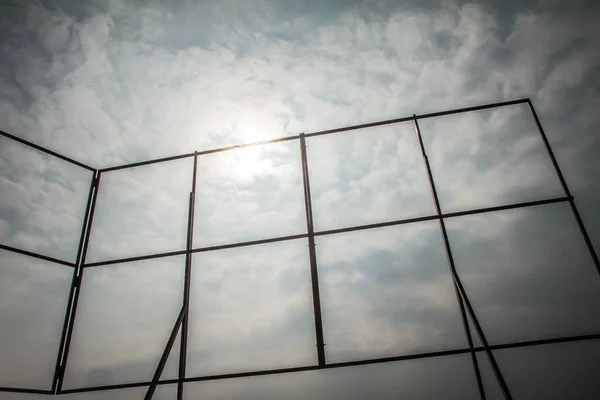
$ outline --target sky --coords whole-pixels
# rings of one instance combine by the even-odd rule
[[[531,97],[595,247],[600,248],[598,107],[600,83],[600,7],[591,1],[394,1],[390,0],[282,1],[66,1],[4,1],[0,7],[0,129],[98,168],[435,111]],[[438,223],[431,221],[331,235],[316,236],[327,361],[335,362],[468,347]],[[566,202],[445,220],[458,271],[489,342],[497,344],[600,332],[600,280]],[[307,239],[193,254],[188,376],[316,364],[316,355]],[[85,270],[65,380],[64,389],[150,380],[180,308],[185,256],[96,266]],[[564,196],[526,104],[418,121],[444,213]],[[316,232],[435,214],[428,178],[412,122],[306,138]],[[193,248],[307,233],[299,142],[294,140],[198,157]],[[74,263],[92,173],[0,136],[0,243]],[[185,249],[189,193],[192,189],[193,159],[185,159],[102,174],[87,258],[88,263]],[[479,397],[471,363],[467,355],[267,377],[186,384],[188,398],[281,398],[380,398]],[[0,386],[46,389],[50,387],[71,280],[71,268],[0,249]],[[496,351],[497,359],[515,398],[597,398],[597,341]],[[501,398],[484,356],[480,357],[488,398]],[[140,389],[96,393],[97,398],[140,398]],[[176,377],[178,343],[162,377]],[[156,397],[173,398],[175,389],[166,385]],[[33,396],[1,393],[0,399],[27,399]]]

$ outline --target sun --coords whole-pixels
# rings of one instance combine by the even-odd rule
[[[241,139],[240,143],[253,143],[278,137],[285,136],[285,130],[281,120],[271,113],[263,111],[264,112],[246,113],[236,118],[236,133]]]
[[[226,164],[227,173],[238,179],[253,181],[256,177],[268,174],[273,167],[272,161],[268,159],[263,148],[264,146],[257,145],[238,149],[228,152]]]

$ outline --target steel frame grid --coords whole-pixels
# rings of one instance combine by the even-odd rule
[[[93,172],[76,261],[72,263],[32,252],[0,244],[1,249],[72,267],[74,271],[51,390],[0,387],[0,391],[45,394],[65,394],[133,387],[148,386],[146,398],[150,399],[157,385],[177,383],[179,399],[183,399],[183,383],[249,376],[255,376],[344,367],[457,354],[470,353],[481,399],[486,399],[475,352],[485,352],[505,398],[512,399],[510,391],[494,358],[493,350],[567,342],[600,339],[600,333],[493,345],[489,345],[455,267],[451,249],[444,222],[448,218],[563,202],[568,202],[596,269],[600,275],[600,264],[594,248],[531,100],[529,98],[412,116],[274,139],[270,140],[191,153],[101,169],[96,169],[62,155],[1,131],[0,135],[9,138]],[[468,343],[468,348],[328,364],[325,359],[315,242],[315,237],[346,232],[433,220],[438,219]],[[186,378],[187,328],[192,253],[197,253],[297,239],[308,238],[318,361],[317,365]],[[186,259],[183,304],[152,381],[69,389],[62,389],[83,274],[85,268],[178,255],[186,254]],[[561,197],[450,213],[442,213],[432,173],[417,120],[527,103],[565,196]],[[413,122],[423,157],[436,210],[434,215],[321,231],[314,231],[305,138],[409,121]],[[193,248],[193,230],[197,161],[198,156],[242,148],[286,141],[299,140],[300,144],[307,227],[307,233],[266,239],[197,248]],[[146,255],[89,263],[85,262],[101,174],[112,171],[180,159],[194,156],[194,167],[188,215],[188,225],[186,250]],[[178,378],[160,381],[160,377],[179,328],[182,329]],[[482,345],[474,347],[467,319],[468,312]]]

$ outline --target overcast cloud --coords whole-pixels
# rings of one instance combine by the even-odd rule
[[[599,8],[591,2],[528,1],[523,2],[305,1],[111,1],[7,2],[0,7],[0,129],[99,168],[259,140],[489,102],[530,97],[536,107],[596,248],[600,248],[598,98],[600,77]],[[327,358],[332,362],[467,347],[466,340],[438,225],[428,222],[316,238]],[[566,203],[447,220],[456,265],[488,338],[493,344],[599,332],[600,281]],[[307,240],[194,254],[188,371],[189,376],[315,364],[316,358]],[[70,388],[150,380],[179,309],[183,276],[183,256],[95,267],[85,271],[65,383]],[[420,125],[444,212],[564,196],[526,105],[505,108],[420,121]],[[412,123],[307,138],[315,228],[322,230],[435,214],[426,172]],[[202,247],[306,232],[299,142],[293,141],[202,156],[198,160],[193,247]],[[2,137],[0,141],[0,243],[74,263],[92,173]],[[92,262],[185,249],[187,213],[194,161],[187,159],[102,174],[87,261]],[[71,277],[70,268],[0,250],[0,386],[50,388]],[[452,357],[292,375],[189,384],[188,398],[314,398],[415,397],[477,398],[477,391],[469,356]],[[586,354],[596,354],[597,342],[498,351],[498,359],[517,398],[546,398],[563,393],[575,398],[596,398]],[[96,393],[97,398],[140,398],[142,390]],[[176,377],[178,344],[162,378]],[[524,383],[534,372],[536,385],[550,389],[537,393]],[[174,387],[162,387],[160,397],[174,398]],[[25,400],[30,396],[1,393],[0,398]],[[581,377],[561,385],[555,376]],[[494,393],[493,378],[486,380],[486,389]]]

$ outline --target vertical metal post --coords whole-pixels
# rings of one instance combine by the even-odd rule
[[[312,290],[316,340],[317,346],[318,366],[326,366],[324,346],[324,341],[322,321],[320,295],[318,279],[318,270],[316,256],[316,248],[314,232],[312,209],[309,177],[306,148],[305,137],[304,133],[300,133],[300,142],[302,166],[303,184],[304,188],[305,206],[308,236]]]
[[[185,277],[184,280],[183,305],[185,312],[182,322],[181,333],[181,338],[178,375],[179,379],[177,389],[177,396],[178,400],[183,400],[183,380],[186,374],[187,352],[187,344],[189,324],[189,303],[191,283],[191,270],[192,256],[190,251],[193,246],[193,230],[194,222],[195,200],[196,181],[197,171],[197,152],[194,156],[192,186],[189,199],[188,224],[187,233]]]
[[[455,288],[464,302],[466,306],[491,365],[506,400],[512,400],[512,396],[505,381],[493,354],[490,348],[471,304],[456,269],[445,225],[444,220],[442,216],[440,204],[432,173],[430,164],[424,146],[418,122],[417,116],[413,114],[415,129],[427,171],[430,185],[435,204],[437,214],[439,218],[440,227],[449,264],[452,276],[455,284]],[[463,321],[466,325],[468,331],[468,323],[464,318]]]
[[[562,173],[550,144],[532,103],[528,98],[527,103],[536,123],[540,135],[551,161],[562,188],[565,194],[569,199],[570,207],[575,218],[580,231],[583,237],[591,257],[598,273],[600,274],[600,261],[589,236],[582,219],[575,204],[574,199],[569,189],[565,179]]]
[[[59,350],[57,358],[52,386],[52,391],[55,395],[60,393],[64,379],[72,335],[81,287],[83,272],[89,241],[99,187],[101,173],[96,170],[92,179],[79,243],[75,269],[73,275],[71,287],[64,321]]]

